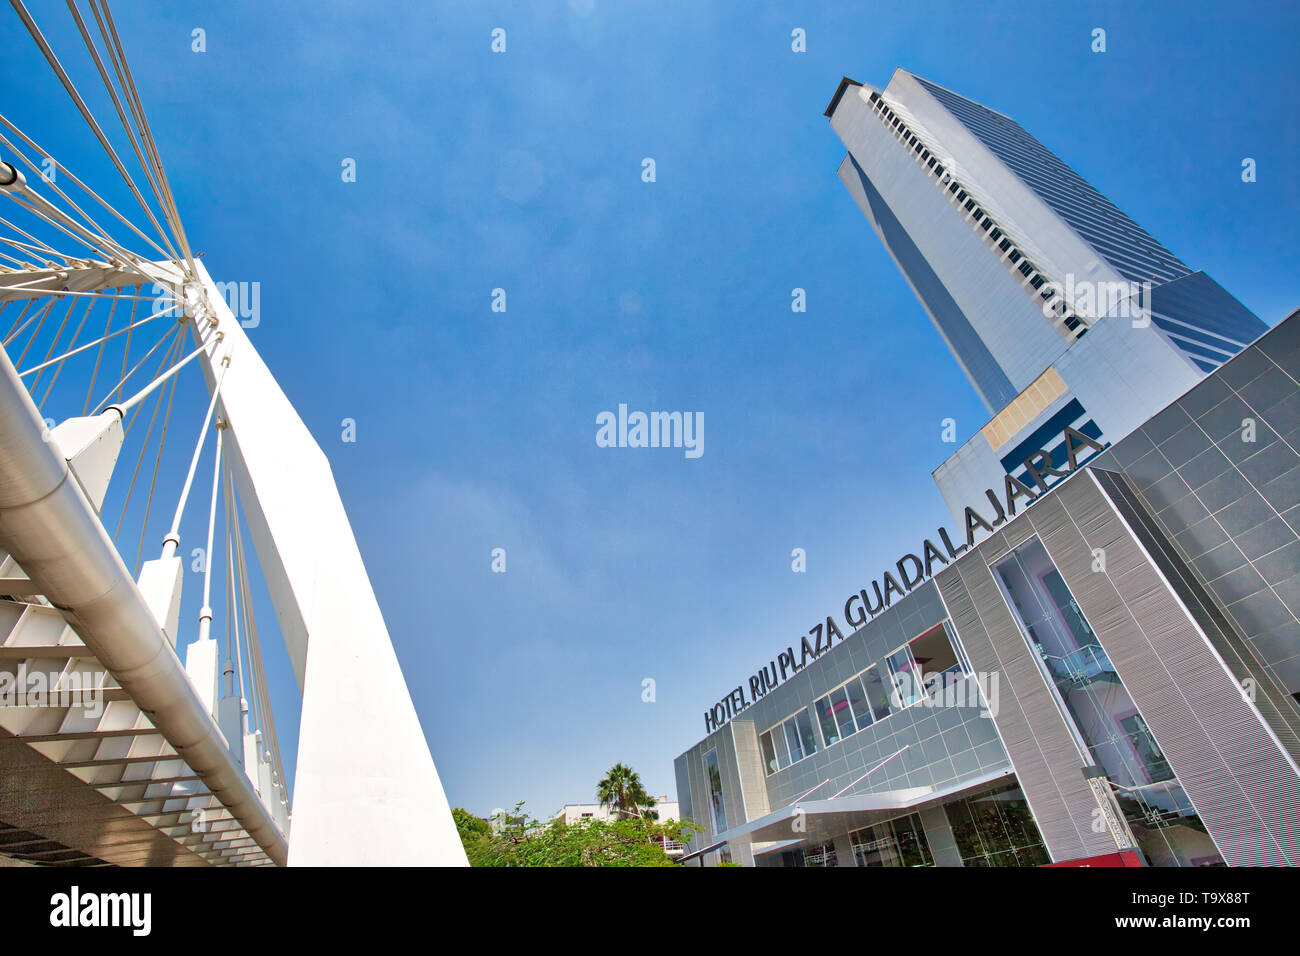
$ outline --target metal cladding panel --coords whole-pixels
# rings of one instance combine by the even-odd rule
[[[684,754],[677,757],[674,761],[674,773],[676,784],[680,819],[694,821],[693,809],[694,805],[688,763],[688,755]]]
[[[1126,520],[1203,632],[1239,682],[1251,681],[1255,691],[1255,706],[1293,760],[1300,758],[1300,718],[1293,700],[1266,665],[1235,630],[1219,607],[1151,515],[1142,507],[1139,497],[1130,484],[1119,475],[1095,468],[1093,474],[1117,510]]]
[[[1115,851],[1114,843],[1107,832],[1095,833],[1090,826],[1097,803],[1083,775],[1084,760],[1019,627],[987,565],[1007,550],[1003,531],[988,538],[962,560],[935,577],[975,672],[999,674],[998,710],[994,720],[1052,860],[1067,860]],[[1021,521],[1006,529],[1018,538],[1027,522]]]
[[[704,750],[695,747],[685,755],[686,759],[691,797],[690,802],[693,807],[699,808],[698,816],[691,820],[703,829],[690,842],[691,850],[697,850],[713,842],[714,829],[709,799],[709,791],[703,765]]]
[[[1118,272],[1133,281],[1149,280],[1164,281],[1187,274],[1188,268],[1065,163],[1010,118],[921,77],[913,79],[957,118],[982,144],[1020,178],[1031,190]]]
[[[736,756],[736,765],[740,783],[745,822],[766,815],[769,811],[768,798],[756,726],[753,721],[732,720],[731,724]]]
[[[732,828],[746,821],[743,794],[742,782],[738,772],[736,747],[734,739],[734,729],[729,726],[723,728],[715,739],[727,827]]]
[[[1215,651],[1128,528],[1096,477],[1087,471],[1032,507],[1029,516],[1046,548],[1169,763],[1229,865],[1283,865],[1300,863],[1300,776]],[[1093,571],[1095,549],[1104,549],[1104,571]]]

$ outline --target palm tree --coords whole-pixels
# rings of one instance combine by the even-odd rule
[[[597,797],[601,805],[612,808],[621,820],[630,816],[644,816],[643,811],[647,811],[654,806],[655,801],[647,794],[636,772],[621,763],[616,763],[597,784]]]

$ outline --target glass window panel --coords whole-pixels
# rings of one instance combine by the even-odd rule
[[[806,708],[795,715],[795,721],[803,747],[804,756],[809,756],[817,752],[817,744],[811,720]]]
[[[835,715],[841,737],[847,737],[856,732],[856,728],[845,689],[841,687],[831,693],[831,705]]]
[[[1018,784],[1013,783],[980,795],[952,802],[944,807],[956,844],[965,866],[1035,866],[1049,861],[1039,832]]]
[[[710,750],[705,758],[705,766],[709,784],[711,806],[714,825],[714,835],[727,830],[727,822],[723,796],[722,784],[716,750]]]
[[[893,838],[888,823],[865,828],[853,834],[852,840],[856,864],[861,867],[890,867],[898,865]]]
[[[840,737],[829,696],[818,700],[814,706],[817,713],[823,737],[827,747],[839,741]]]
[[[893,821],[894,836],[900,859],[900,865],[908,867],[925,866],[932,866],[933,862],[924,829],[918,815],[913,815]]]
[[[921,699],[923,690],[919,672],[909,647],[904,647],[887,658],[892,679],[895,696],[895,701],[900,708],[907,708]]]
[[[782,726],[790,754],[791,763],[799,761],[805,756],[794,718],[786,719]]]
[[[772,739],[772,732],[768,731],[763,734],[760,739],[760,743],[764,762],[765,772],[769,775],[780,769]]]
[[[874,723],[875,718],[862,682],[867,676],[864,674],[850,682],[846,689],[848,693],[852,710],[859,730],[864,729]]]
[[[889,695],[884,685],[880,669],[873,665],[860,677],[867,697],[867,702],[876,720],[887,718],[891,712],[891,704]]]

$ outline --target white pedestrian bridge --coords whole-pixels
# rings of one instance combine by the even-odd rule
[[[16,15],[0,24],[0,42],[8,53],[22,42],[38,53],[42,76],[68,105],[56,115],[21,101],[0,103],[0,671],[0,862],[42,865],[465,865],[465,858],[439,779],[327,460],[189,242],[107,0],[69,3],[48,35],[20,0],[11,0]],[[262,637],[282,642],[302,697],[291,800],[276,734]],[[41,140],[67,142],[75,130],[88,146],[65,165]]]

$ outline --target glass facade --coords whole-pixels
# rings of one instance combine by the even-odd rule
[[[874,665],[816,701],[814,707],[823,740],[828,747],[924,699],[931,690],[940,689],[964,676],[964,669],[942,625],[932,629],[890,655],[882,665]],[[883,668],[889,670],[888,686],[882,674]]]
[[[710,794],[710,803],[715,835],[727,830],[727,821],[720,770],[716,750],[710,750],[704,760]]]
[[[909,645],[902,648],[887,659],[893,687],[893,703],[900,710],[917,703],[924,695],[924,682]]]
[[[1035,866],[1048,863],[1050,859],[1028,805],[1018,784],[1012,783],[984,793],[947,803],[944,807],[964,867],[998,867]]]
[[[807,867],[838,867],[837,852],[832,842],[807,847],[803,852],[803,865]]]
[[[917,81],[1121,275],[1130,281],[1160,283],[1180,278],[1190,272],[1187,266],[1011,118],[917,76]]]
[[[915,813],[856,831],[850,834],[850,842],[852,846],[856,865],[862,867],[904,867],[933,866],[934,862],[920,817]]]
[[[1053,692],[1058,706],[1087,760],[1103,769],[1137,843],[1154,865],[1222,865],[1218,851],[1107,655],[1040,540],[1032,537],[992,566],[994,573]]]
[[[808,712],[805,708],[760,735],[760,745],[763,756],[765,772],[770,775],[817,752],[817,743]]]

